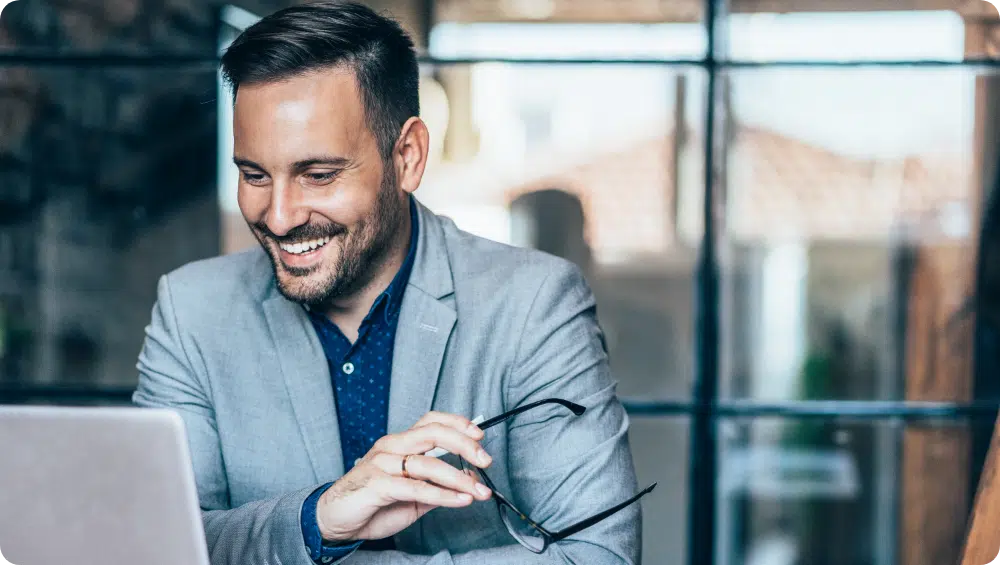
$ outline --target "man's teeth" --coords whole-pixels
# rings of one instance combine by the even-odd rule
[[[279,247],[286,252],[294,254],[303,254],[321,247],[332,241],[330,237],[325,238],[290,244],[279,244]]]

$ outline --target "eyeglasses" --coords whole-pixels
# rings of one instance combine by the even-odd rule
[[[598,523],[606,519],[639,500],[654,489],[658,483],[653,484],[629,499],[557,532],[551,532],[530,518],[509,499],[497,491],[495,484],[482,469],[471,467],[462,460],[463,469],[474,468],[481,477],[485,485],[492,491],[502,520],[509,533],[524,547],[535,553],[542,553],[551,545]],[[569,409],[574,415],[579,416],[585,412],[585,407],[563,399],[551,398],[530,403],[484,421],[477,426],[484,430],[493,427],[515,416],[543,405],[556,404]]]

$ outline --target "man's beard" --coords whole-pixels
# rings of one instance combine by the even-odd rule
[[[279,291],[289,300],[315,307],[321,307],[358,291],[371,281],[375,271],[389,251],[403,218],[403,207],[398,204],[393,166],[388,165],[372,212],[352,229],[333,222],[322,224],[305,224],[292,229],[283,237],[276,236],[261,222],[249,225],[271,261]],[[314,267],[300,268],[287,266],[280,260],[278,244],[323,239],[328,237],[332,239],[326,245],[340,244],[339,255]],[[322,252],[332,251],[324,248]]]

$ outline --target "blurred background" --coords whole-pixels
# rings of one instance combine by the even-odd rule
[[[402,22],[422,49],[422,110],[436,143],[418,199],[472,233],[566,257],[580,264],[594,290],[622,400],[632,416],[631,441],[641,482],[661,485],[644,502],[644,564],[947,564],[956,563],[1000,399],[1000,207],[995,203],[1000,147],[1000,18],[995,7],[976,0],[371,0]],[[127,404],[137,377],[135,365],[160,275],[187,262],[256,246],[236,206],[229,105],[218,76],[217,55],[242,29],[291,1],[239,0],[229,6],[201,0],[17,0],[0,18],[0,404]]]

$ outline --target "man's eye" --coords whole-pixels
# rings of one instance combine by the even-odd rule
[[[312,182],[319,183],[324,183],[332,181],[338,174],[335,172],[327,172],[323,173],[310,173],[306,175],[307,179]]]
[[[265,175],[261,174],[243,173],[244,180],[250,184],[261,184],[265,181],[266,177]]]

